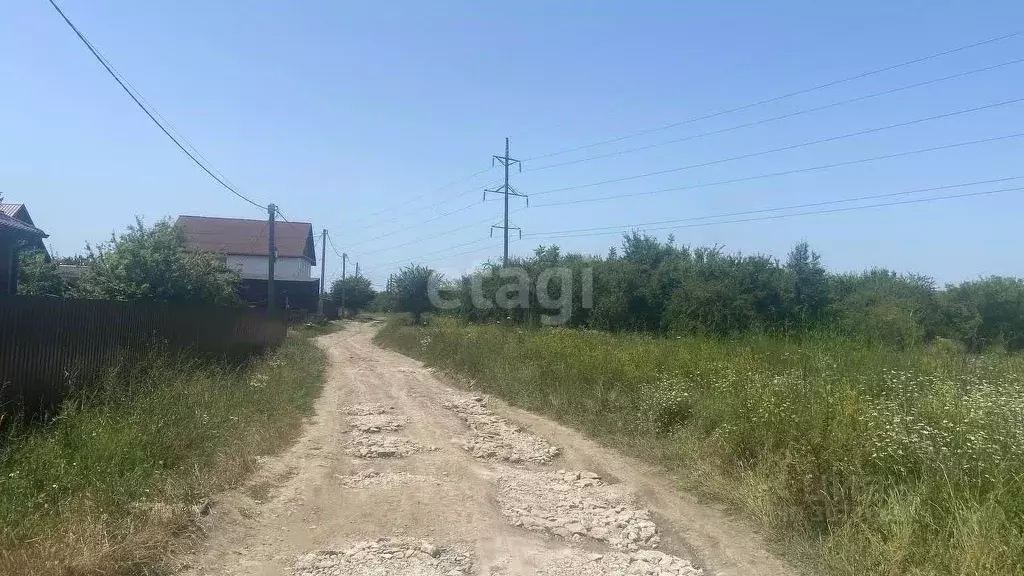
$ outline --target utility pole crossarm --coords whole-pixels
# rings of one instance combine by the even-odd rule
[[[504,180],[502,185],[496,189],[484,189],[484,201],[488,193],[502,194],[504,201],[504,216],[503,225],[492,225],[491,230],[491,237],[495,228],[503,230],[504,241],[503,246],[503,267],[508,267],[508,250],[509,242],[508,233],[510,229],[519,230],[520,240],[522,236],[521,228],[509,225],[509,196],[526,198],[528,207],[529,203],[528,196],[517,191],[509,184],[509,166],[518,164],[521,172],[521,161],[510,157],[510,147],[509,138],[505,138],[505,154],[501,156],[493,156],[492,164],[496,161],[504,166]]]

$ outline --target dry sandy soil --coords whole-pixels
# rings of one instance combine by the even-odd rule
[[[249,487],[215,498],[201,526],[207,534],[195,556],[180,561],[179,572],[188,575],[288,575],[303,576],[388,575],[547,575],[556,576],[633,574],[684,575],[775,575],[795,573],[767,551],[753,530],[673,487],[673,482],[654,468],[599,446],[580,434],[541,417],[506,406],[497,399],[473,395],[446,384],[421,363],[371,344],[376,325],[353,323],[343,331],[318,339],[330,362],[325,389],[299,441],[282,455],[265,461]]]

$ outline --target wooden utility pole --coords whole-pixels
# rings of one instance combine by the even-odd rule
[[[322,317],[324,315],[325,271],[326,255],[327,233],[327,229],[322,229],[320,272],[320,286],[318,304],[318,315]]]
[[[495,189],[484,189],[484,199],[486,200],[487,193],[498,193],[504,195],[504,216],[503,225],[492,225],[491,230],[493,236],[493,229],[502,229],[504,238],[503,249],[503,267],[508,267],[509,239],[509,230],[514,229],[519,230],[520,238],[523,236],[520,227],[509,225],[509,196],[515,196],[527,198],[527,207],[529,204],[528,196],[518,193],[509,183],[509,167],[513,164],[518,164],[521,172],[521,162],[510,157],[510,145],[509,138],[505,138],[505,152],[504,156],[493,156],[492,164],[496,161],[502,164],[504,168],[504,181],[503,185]]]
[[[268,204],[267,208],[269,217],[268,224],[269,235],[268,254],[268,266],[267,305],[268,311],[275,308],[275,292],[274,287],[275,266],[277,251],[275,241],[275,219],[277,208],[275,204]]]

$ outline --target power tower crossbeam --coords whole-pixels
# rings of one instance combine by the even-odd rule
[[[502,229],[504,238],[502,266],[507,268],[509,255],[509,230],[518,230],[521,239],[522,235],[521,227],[509,225],[509,196],[526,198],[527,206],[529,206],[529,197],[515,190],[509,183],[509,167],[517,164],[521,173],[522,166],[520,161],[510,157],[510,146],[509,137],[505,138],[505,154],[501,156],[495,155],[492,160],[492,166],[496,162],[501,164],[504,168],[504,180],[502,185],[494,189],[484,189],[484,201],[488,193],[504,195],[504,215],[503,224],[490,226],[492,237],[494,229]]]

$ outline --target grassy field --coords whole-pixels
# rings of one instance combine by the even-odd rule
[[[310,413],[322,384],[325,356],[307,336],[291,334],[281,349],[246,366],[232,368],[181,358],[160,357],[140,368],[108,375],[103,388],[65,403],[57,420],[42,428],[10,432],[0,449],[0,574],[148,574],[185,541],[201,504],[208,496],[242,482],[253,470],[258,457],[284,448],[299,432],[303,416]]]
[[[1024,359],[1016,355],[969,356],[948,342],[905,352],[827,338],[792,340],[758,336],[732,341],[697,338],[666,339],[562,329],[525,329],[439,319],[422,328],[393,322],[377,336],[384,344],[470,380],[475,387],[500,396],[521,407],[549,415],[615,446],[663,463],[676,473],[684,486],[726,502],[759,524],[810,571],[838,575],[989,575],[1024,574]]]

